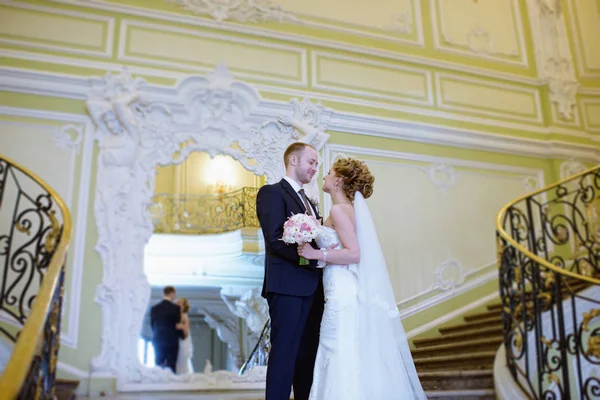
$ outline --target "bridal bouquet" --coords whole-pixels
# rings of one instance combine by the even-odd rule
[[[284,224],[283,237],[280,239],[287,244],[296,244],[300,245],[306,243],[308,243],[317,238],[318,234],[318,230],[320,223],[314,216],[310,216],[306,214],[301,213],[290,216]],[[299,265],[308,265],[309,261],[303,257],[300,257]]]

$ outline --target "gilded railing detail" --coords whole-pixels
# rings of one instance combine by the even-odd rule
[[[499,213],[497,221],[497,235],[500,293],[503,304],[503,318],[507,365],[514,379],[532,399],[595,399],[600,392],[600,382],[595,371],[600,367],[600,319],[596,319],[600,302],[600,224],[597,211],[600,205],[600,168],[594,168],[511,202]]]
[[[71,234],[71,217],[66,205],[54,190],[30,171],[10,160],[0,156],[0,263],[3,267],[0,288],[0,311],[10,323],[0,326],[0,333],[7,339],[14,342],[13,352],[0,379],[0,392],[5,399],[54,399],[54,382],[60,344],[60,333],[65,269],[64,265]]]
[[[246,227],[259,227],[255,206],[258,189],[251,187],[246,187],[229,193],[200,195],[194,194],[158,194],[154,196],[153,203],[150,207],[154,225],[154,232],[159,233],[200,234],[220,233],[232,231]]]

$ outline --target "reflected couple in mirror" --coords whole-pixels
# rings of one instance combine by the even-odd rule
[[[155,365],[164,368],[168,368],[178,375],[188,374],[193,373],[192,361],[193,347],[190,334],[190,323],[188,314],[190,306],[188,300],[184,298],[180,298],[176,300],[176,289],[172,286],[166,286],[163,290],[164,299],[152,307],[150,313],[150,321],[153,337],[152,341],[154,349],[155,359]]]

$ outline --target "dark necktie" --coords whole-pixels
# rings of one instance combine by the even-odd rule
[[[312,208],[311,207],[307,198],[305,194],[304,189],[300,189],[298,193],[300,194],[304,202],[308,215],[313,216]]]

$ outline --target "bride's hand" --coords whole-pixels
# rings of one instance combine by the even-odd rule
[[[179,330],[183,330],[184,326],[183,328],[183,324],[179,323],[177,324],[176,325],[176,329]]]
[[[297,251],[299,256],[303,257],[308,260],[318,259],[317,258],[318,254],[318,250],[314,249],[309,243],[305,243],[303,244],[298,246],[298,250]]]

